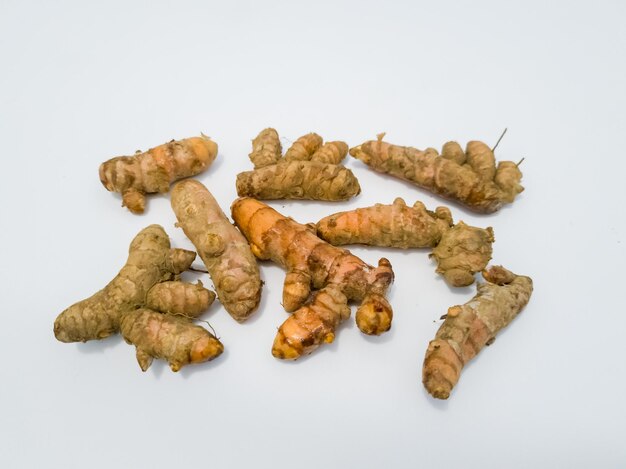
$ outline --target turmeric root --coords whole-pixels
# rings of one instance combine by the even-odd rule
[[[163,314],[143,308],[137,310],[124,312],[121,319],[121,332],[126,342],[135,345],[137,361],[144,372],[148,369],[154,358],[161,358],[167,360],[172,371],[177,372],[182,367],[188,364],[199,363],[212,360],[223,352],[223,346],[220,341],[203,327],[191,323],[188,319],[168,314]]]
[[[130,246],[128,260],[117,276],[103,289],[92,296],[69,307],[58,316],[54,325],[54,332],[57,339],[63,342],[74,342],[105,338],[117,332],[121,314],[126,311],[130,311],[144,305],[149,290],[159,282],[174,279],[176,275],[187,269],[196,257],[194,252],[170,248],[170,239],[160,225],[151,225],[141,231],[133,240]]]
[[[312,155],[322,146],[323,139],[317,133],[309,133],[297,139],[285,153],[285,161],[306,161],[310,160]]]
[[[517,164],[510,161],[501,161],[496,168],[494,153],[486,144],[476,141],[469,142],[464,153],[456,142],[449,142],[444,145],[441,156],[432,147],[422,151],[414,148],[392,145],[383,141],[384,134],[379,134],[377,141],[369,141],[350,149],[350,154],[375,170],[409,181],[440,196],[454,200],[477,212],[484,213],[493,213],[506,203],[512,203],[517,195],[523,191],[520,181],[522,176]]]
[[[347,200],[360,193],[360,187],[357,179],[350,170],[340,165],[334,165],[311,161],[282,161],[277,164],[238,174],[236,184],[237,192],[240,197],[252,197],[265,200],[270,199],[301,199],[327,201],[334,201]]]
[[[194,252],[181,249],[171,249],[169,238],[160,225],[151,225],[140,232],[131,243],[128,260],[118,275],[102,290],[91,297],[73,305],[59,315],[54,323],[54,332],[57,339],[63,343],[105,338],[121,330],[125,340],[136,345],[138,362],[144,372],[150,365],[153,358],[166,358],[174,372],[186,364],[197,363],[213,359],[222,352],[223,346],[216,338],[202,327],[192,324],[189,318],[195,318],[208,307],[215,297],[213,293],[203,288],[201,283],[194,285],[178,281],[179,274],[189,268],[196,256]]]
[[[436,260],[438,265],[436,272],[442,274],[448,283],[453,286],[460,287],[471,285],[474,281],[474,274],[483,270],[487,265],[492,255],[492,244],[495,240],[492,228],[488,227],[484,229],[467,225],[463,222],[459,222],[444,233],[439,243],[433,250],[430,256]]]
[[[392,309],[385,296],[386,292],[393,280],[393,271],[388,260],[380,259],[377,269],[368,265],[348,251],[332,246],[318,238],[310,228],[285,217],[261,202],[250,198],[240,198],[234,202],[231,208],[234,221],[249,241],[253,252],[259,259],[269,259],[288,269],[283,292],[283,305],[288,312],[295,311],[281,326],[274,342],[272,353],[275,357],[285,359],[296,359],[315,350],[323,343],[333,342],[337,325],[350,316],[349,300],[361,301],[356,318],[358,327],[366,334],[379,335],[391,327]],[[311,295],[311,289],[318,290]]]
[[[145,193],[163,193],[168,191],[171,183],[180,179],[198,174],[206,170],[215,159],[218,149],[217,144],[203,135],[196,137],[171,142],[158,146],[147,151],[130,156],[115,157],[101,164],[99,169],[100,179],[102,183],[108,191],[118,192],[122,195],[123,203],[132,213],[143,213],[145,208]]]
[[[253,164],[255,169],[263,167],[277,163],[282,157],[282,146],[277,131],[272,128],[267,128],[260,132],[258,136],[252,141],[253,151],[248,155]]]
[[[215,293],[209,290],[205,289],[200,281],[196,284],[192,284],[180,281],[167,281],[156,284],[148,291],[145,304],[148,308],[173,315],[182,316],[188,318],[197,318],[202,313],[208,309],[215,299]]]
[[[244,236],[229,222],[216,201],[203,184],[191,179],[176,184],[172,190],[171,204],[178,221],[177,226],[181,227],[196,248],[214,283],[219,300],[234,319],[241,322],[246,320],[257,308],[260,298],[262,286],[257,262]]]
[[[280,157],[281,148],[277,132],[273,129],[264,129],[253,141],[253,151],[250,155],[256,170],[238,174],[236,184],[238,195],[252,197],[259,199],[300,199],[330,201],[346,200],[360,193],[360,187],[357,179],[351,171],[338,163],[346,156],[348,146],[343,142],[330,142],[322,147],[322,138],[314,132],[299,138],[288,150],[284,158]]]
[[[428,392],[434,397],[440,399],[447,399],[459,379],[463,366],[476,355],[486,345],[490,345],[495,339],[497,332],[509,324],[529,301],[533,288],[532,281],[529,277],[519,276],[499,266],[495,266],[482,273],[487,283],[478,285],[478,293],[473,299],[461,306],[454,306],[449,309],[444,322],[439,329],[434,340],[429,343],[423,366],[423,383]]]
[[[373,206],[334,214],[320,220],[316,226],[318,236],[333,245],[360,244],[385,247],[408,248],[434,248],[432,254],[438,263],[437,272],[443,274],[446,280],[453,286],[467,286],[474,282],[474,273],[484,270],[491,257],[493,237],[492,228],[483,229],[469,226],[461,222],[454,226],[449,208],[439,206],[434,212],[427,210],[423,203],[418,201],[412,207],[408,207],[402,198],[398,198],[390,205],[377,204]]]
[[[348,152],[348,146],[345,142],[339,141],[335,141],[331,142],[327,142],[321,147],[311,156],[311,160],[329,164],[340,164],[346,156]]]

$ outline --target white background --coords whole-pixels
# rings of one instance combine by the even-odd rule
[[[52,467],[76,468],[403,467],[624,467],[626,461],[625,343],[626,313],[623,302],[625,253],[626,7],[624,2],[183,2],[24,2],[0,1],[1,285],[0,467]],[[422,357],[448,306],[468,301],[475,288],[451,290],[435,272],[426,252],[355,248],[354,252],[373,264],[382,255],[389,257],[397,274],[390,298],[396,312],[392,331],[379,338],[364,337],[351,320],[341,327],[335,343],[294,364],[278,361],[269,354],[274,334],[286,316],[279,303],[284,272],[276,265],[262,264],[265,287],[260,311],[245,325],[236,324],[217,303],[205,315],[221,337],[227,352],[214,362],[173,373],[161,362],[143,374],[135,362],[134,351],[118,337],[85,344],[62,344],[54,339],[51,326],[59,311],[102,288],[124,264],[129,241],[144,225],[162,223],[178,248],[191,246],[175,223],[168,196],[150,196],[145,216],[133,216],[98,182],[98,165],[107,158],[205,132],[219,142],[219,158],[200,178],[227,211],[235,196],[235,174],[249,168],[250,140],[267,125],[275,127],[287,142],[311,130],[354,146],[386,130],[390,143],[439,148],[448,139],[495,141],[505,126],[510,130],[496,151],[497,158],[523,161],[525,191],[513,205],[491,216],[477,216],[453,205],[454,218],[495,229],[494,261],[535,279],[535,292],[525,312],[467,367],[448,402],[435,401],[422,389]],[[345,204],[277,202],[273,206],[305,223],[334,212],[402,197],[408,202],[423,200],[430,209],[446,202],[410,185],[369,171],[362,163],[348,159],[363,188],[362,195]]]

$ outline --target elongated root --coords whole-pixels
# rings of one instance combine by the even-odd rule
[[[497,333],[511,322],[529,301],[533,287],[530,277],[519,276],[497,265],[482,273],[487,283],[478,285],[477,294],[473,299],[463,305],[450,307],[445,320],[439,329],[434,340],[429,343],[423,366],[423,382],[426,389],[434,398],[447,399],[452,389],[458,381],[464,365],[476,355],[484,346],[492,343]]]

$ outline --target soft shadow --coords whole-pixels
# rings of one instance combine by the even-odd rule
[[[105,339],[99,340],[92,340],[85,343],[77,343],[76,347],[79,352],[86,354],[97,354],[104,353],[108,349],[114,347],[123,342],[121,335],[116,334]]]
[[[449,398],[445,400],[437,399],[433,397],[428,393],[422,384],[422,392],[426,399],[432,407],[438,410],[442,411],[446,411],[449,406]]]
[[[359,331],[360,336],[366,341],[370,343],[377,344],[384,344],[389,342],[393,340],[395,333],[396,328],[394,326],[392,320],[392,325],[390,330],[378,336],[365,334]]]

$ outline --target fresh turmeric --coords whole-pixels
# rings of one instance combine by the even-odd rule
[[[317,133],[309,133],[297,139],[285,153],[285,161],[306,161],[310,160],[312,156],[322,145],[323,139]]]
[[[341,163],[348,153],[349,147],[345,142],[339,141],[334,141],[332,142],[328,142],[322,145],[315,153],[311,155],[311,160],[329,164],[337,164]]]
[[[272,128],[268,128],[261,131],[257,137],[252,142],[253,151],[248,155],[253,164],[255,169],[271,165],[277,163],[282,157],[282,146],[277,131]]]
[[[378,335],[390,329],[392,317],[392,309],[386,298],[386,293],[393,280],[393,271],[388,260],[381,258],[377,267],[372,267],[346,250],[332,246],[318,238],[310,228],[282,215],[262,202],[249,198],[240,198],[234,202],[231,208],[234,221],[249,241],[253,252],[259,259],[269,259],[287,269],[283,293],[283,305],[287,311],[296,311],[280,327],[271,352],[275,357],[285,359],[296,359],[315,350],[323,343],[331,343],[334,339],[336,326],[350,316],[349,299],[361,302],[356,317],[358,328],[366,334]]]
[[[500,266],[494,266],[482,273],[487,283],[478,285],[477,294],[473,299],[463,305],[449,308],[445,320],[439,329],[434,340],[429,343],[423,366],[423,383],[427,391],[434,397],[440,399],[447,399],[452,389],[458,381],[464,365],[476,355],[486,345],[490,345],[495,339],[496,334],[513,320],[529,301],[533,288],[532,280],[528,277],[516,275]]]
[[[92,296],[69,307],[58,316],[54,324],[54,334],[60,342],[74,342],[105,338],[121,330],[126,341],[134,343],[137,348],[137,360],[145,372],[154,357],[167,359],[175,372],[186,364],[210,360],[220,354],[223,348],[217,339],[202,327],[192,324],[189,319],[196,317],[211,304],[215,295],[198,284],[194,285],[178,281],[179,274],[188,269],[195,258],[195,252],[170,248],[169,238],[160,225],[151,225],[141,231],[131,242],[128,260],[117,276],[103,289]]]
[[[299,138],[287,151],[283,158],[280,153],[281,147],[277,132],[270,128],[262,131],[253,141],[253,152],[249,155],[256,169],[238,174],[236,184],[238,195],[252,197],[259,199],[300,199],[330,201],[346,200],[360,193],[360,187],[357,179],[350,170],[339,164],[347,152],[347,145],[343,142],[330,142],[322,146],[322,138],[314,132]]]
[[[408,248],[433,248],[432,256],[438,263],[437,272],[443,274],[448,283],[454,286],[467,286],[474,282],[474,273],[484,270],[491,257],[493,237],[492,228],[483,229],[469,226],[461,222],[454,226],[450,210],[445,207],[437,207],[434,212],[427,210],[423,203],[419,201],[409,208],[401,198],[396,198],[391,205],[377,204],[373,206],[334,214],[320,220],[316,226],[318,236],[333,245],[360,244],[385,247]]]
[[[223,345],[215,336],[201,326],[194,324],[184,317],[160,313],[144,308],[125,312],[121,318],[121,333],[127,343],[135,345],[136,349],[136,357],[142,371],[147,371],[154,358],[167,360],[172,371],[177,372],[185,365],[209,361],[220,355],[223,351]]]
[[[432,147],[422,151],[415,148],[393,145],[383,141],[384,133],[379,135],[376,141],[368,141],[349,150],[352,156],[362,161],[376,171],[388,174],[412,182],[416,185],[443,197],[454,200],[477,212],[484,213],[493,213],[506,203],[512,203],[517,195],[524,190],[520,183],[522,175],[517,164],[510,161],[501,161],[496,168],[494,152],[484,143],[477,141],[469,142],[464,153],[457,142],[449,142],[444,145],[441,156]]]
[[[232,225],[222,211],[217,202],[203,184],[193,179],[189,179],[176,184],[172,190],[171,202],[172,208],[178,220],[177,226],[181,227],[196,248],[214,283],[219,300],[227,311],[235,320],[243,322],[254,312],[259,304],[262,284],[257,263],[244,236]]]
[[[123,204],[133,213],[143,213],[145,209],[145,193],[164,193],[168,191],[171,183],[182,178],[196,175],[207,169],[217,156],[218,148],[217,144],[207,137],[203,135],[177,141],[173,140],[168,143],[158,146],[147,151],[130,156],[115,157],[101,164],[99,169],[100,179],[102,183],[108,191],[117,192],[122,195]]]

